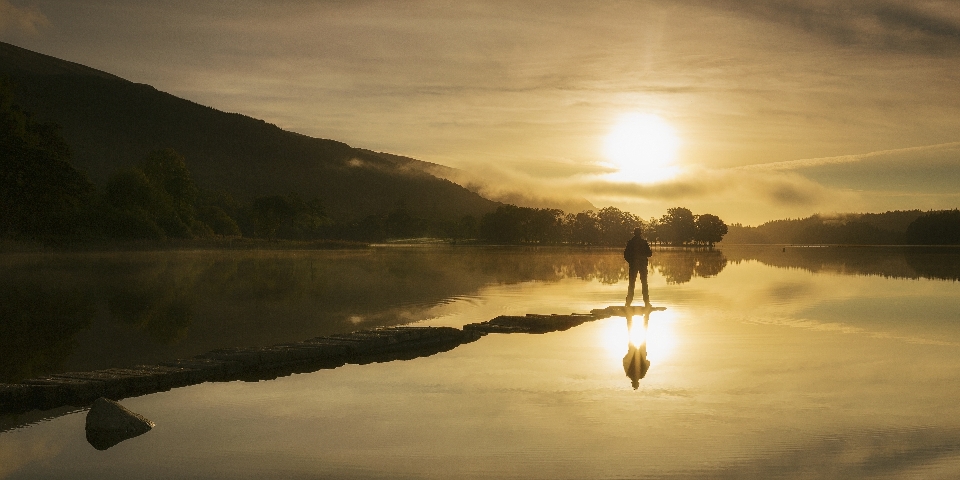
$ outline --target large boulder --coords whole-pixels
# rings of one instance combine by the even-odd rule
[[[88,442],[95,448],[99,450],[105,450],[123,441],[140,435],[152,429],[156,424],[142,416],[127,409],[115,401],[101,397],[96,400],[87,415],[85,429]]]

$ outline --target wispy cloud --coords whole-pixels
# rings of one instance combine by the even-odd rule
[[[954,1],[914,1],[862,0],[841,2],[818,0],[771,0],[759,2],[748,0],[716,0],[708,3],[718,7],[747,13],[771,21],[795,27],[827,38],[838,43],[848,45],[860,45],[878,49],[937,54],[951,54],[960,53],[960,23]]]
[[[20,6],[13,5],[7,0],[0,0],[0,33],[4,34],[23,35],[38,35],[43,28],[47,27],[50,23],[47,17],[35,6],[30,5]]]
[[[960,141],[939,144],[877,151],[859,154],[815,158],[741,166],[736,168],[737,170],[752,171],[792,170],[827,165],[857,162],[872,158],[911,153],[940,151],[960,148]]]

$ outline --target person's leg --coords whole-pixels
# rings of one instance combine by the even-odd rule
[[[629,307],[632,303],[634,296],[636,280],[638,270],[631,265],[629,268],[629,274],[628,293],[625,302],[625,306]]]
[[[645,265],[640,268],[639,272],[641,283],[641,287],[642,295],[645,306],[650,306],[649,296],[647,266]],[[631,294],[633,291],[631,288]]]

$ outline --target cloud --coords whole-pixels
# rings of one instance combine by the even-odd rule
[[[826,157],[749,165],[740,167],[737,169],[750,171],[793,170],[834,164],[859,162],[866,159],[902,154],[960,149],[960,141],[933,145],[876,151],[860,154]]]
[[[660,216],[670,207],[683,206],[700,213],[714,213],[729,223],[757,223],[786,216],[807,215],[818,212],[836,212],[838,208],[859,206],[857,194],[827,188],[794,172],[755,172],[731,169],[690,168],[674,179],[655,183],[644,183],[616,180],[601,172],[581,173],[560,177],[544,177],[491,166],[478,175],[466,173],[454,180],[486,196],[503,202],[527,206],[560,208],[569,213],[613,205],[643,217]]]
[[[708,3],[726,9],[743,12],[770,21],[791,26],[829,39],[834,42],[845,45],[860,45],[883,50],[944,54],[960,52],[960,23],[954,2],[938,1],[917,2],[913,1],[863,0],[845,2],[817,0],[771,0],[760,2],[749,0],[721,0]]]
[[[589,195],[621,200],[665,201],[676,202],[707,199],[715,199],[727,196],[745,197],[784,206],[812,206],[828,195],[823,187],[798,175],[790,173],[775,173],[743,172],[736,169],[693,169],[672,180],[651,184],[611,181],[598,176],[587,180],[577,179],[567,186],[568,191],[580,190]]]
[[[0,34],[22,34],[34,36],[39,34],[41,29],[47,27],[50,23],[48,19],[37,7],[28,5],[21,7],[12,4],[7,0],[0,0]]]
[[[862,154],[817,158],[744,166],[735,170],[754,173],[792,173],[829,188],[856,190],[875,196],[905,195],[920,196],[956,194],[960,178],[960,141],[925,146],[877,151]],[[951,206],[945,203],[943,207]]]

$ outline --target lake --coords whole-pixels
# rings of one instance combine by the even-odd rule
[[[879,478],[958,478],[960,466],[960,250],[947,248],[815,247],[730,247],[713,251],[657,250],[651,262],[651,302],[667,309],[631,318],[611,317],[549,334],[490,334],[449,351],[411,360],[346,366],[261,381],[207,383],[121,400],[122,404],[156,423],[155,429],[101,452],[84,439],[85,410],[69,407],[0,417],[0,478]],[[221,347],[270,345],[385,325],[460,326],[506,315],[583,313],[624,302],[627,272],[619,250],[421,246],[382,246],[356,251],[200,251],[0,255],[0,382],[13,382],[49,373],[121,367],[187,357]],[[637,352],[644,350],[648,365],[637,380]]]

